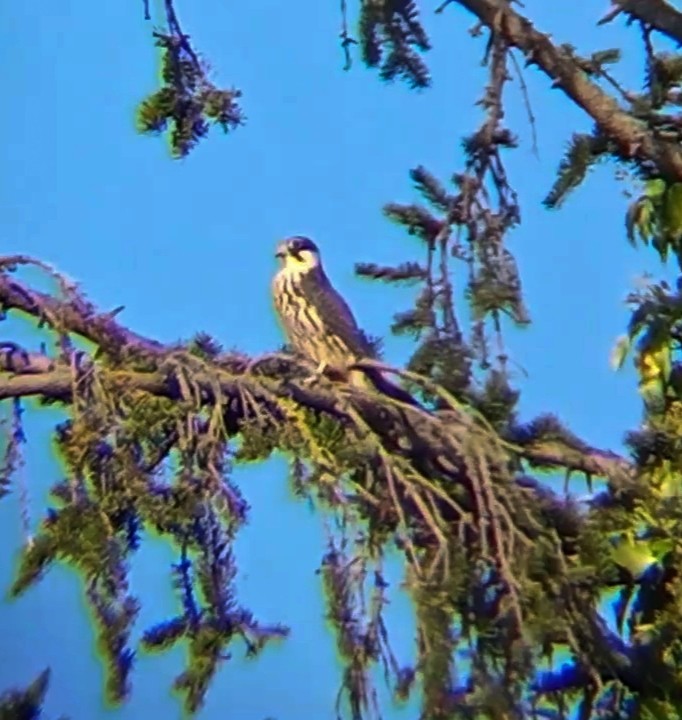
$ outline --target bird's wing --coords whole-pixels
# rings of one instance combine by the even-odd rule
[[[386,395],[394,399],[412,406],[423,409],[423,407],[412,395],[400,386],[388,379],[378,370],[371,368],[364,368],[361,370],[357,370],[351,375],[350,382],[361,387],[372,387],[381,394]]]
[[[373,356],[373,350],[365,335],[359,327],[351,310],[343,298],[334,288],[323,270],[319,268],[302,276],[301,281],[301,290],[307,301],[315,310],[325,327],[325,331],[336,336],[347,346],[350,353],[359,358]]]

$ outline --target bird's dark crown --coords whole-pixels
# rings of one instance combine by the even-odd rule
[[[310,251],[315,253],[319,253],[319,250],[315,243],[309,238],[304,236],[293,236],[287,240],[287,244],[293,252],[297,253],[303,251]]]

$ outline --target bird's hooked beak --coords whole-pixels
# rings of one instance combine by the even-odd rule
[[[284,241],[278,245],[276,251],[275,256],[280,259],[285,259],[288,255],[299,261],[302,259],[300,252],[296,250],[294,245],[289,241]]]

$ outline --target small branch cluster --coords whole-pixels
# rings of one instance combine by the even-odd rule
[[[173,0],[164,0],[165,27],[154,32],[155,43],[160,52],[162,86],[143,100],[137,108],[137,125],[139,133],[160,134],[170,128],[169,141],[172,156],[178,158],[186,157],[197,142],[208,134],[210,124],[218,125],[227,133],[243,123],[243,114],[237,102],[241,95],[241,91],[234,89],[219,89],[209,78],[209,68],[196,52],[180,24]],[[145,17],[149,17],[148,6]]]

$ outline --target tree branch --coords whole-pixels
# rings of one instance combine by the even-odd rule
[[[114,318],[115,313],[97,313],[93,305],[85,300],[82,296],[72,293],[62,300],[31,289],[12,279],[8,273],[0,273],[0,304],[4,310],[14,309],[48,323],[56,330],[74,333],[111,352],[125,348],[138,350],[148,354],[157,355],[165,348],[162,344],[132,332],[116,322]]]
[[[546,34],[539,32],[527,18],[514,11],[505,0],[453,0],[478,17],[480,21],[495,33],[499,33],[508,43],[523,52],[529,63],[534,63],[579,106],[592,118],[603,133],[615,142],[623,159],[630,160],[634,159],[653,165],[665,176],[672,180],[682,181],[682,148],[677,144],[659,139],[640,121],[621,108],[616,100],[590,80],[569,48],[555,45]]]
[[[197,374],[194,378],[203,404],[215,404],[218,387],[225,404],[228,425],[236,429],[244,419],[244,407],[233,403],[245,386],[261,400],[266,401],[265,395],[273,392],[279,397],[289,397],[301,406],[346,422],[352,422],[351,415],[345,411],[339,401],[339,394],[333,385],[312,388],[296,381],[283,381],[278,375],[282,365],[276,362],[261,375],[249,375],[242,357],[228,357],[222,361],[232,365],[233,371],[221,371],[222,377],[217,387],[214,378]],[[590,447],[579,450],[557,441],[552,443],[539,443],[519,448],[521,456],[536,468],[559,468],[606,478],[620,487],[624,487],[632,476],[632,467],[628,461],[615,453]],[[79,379],[72,369],[64,363],[42,372],[33,369],[26,371],[32,374],[12,374],[0,372],[0,399],[38,396],[49,401],[70,402]],[[162,371],[144,372],[121,370],[109,372],[108,380],[126,389],[140,391],[174,400],[184,399],[181,389],[173,376]],[[445,430],[457,421],[453,412],[439,420],[430,416],[428,422],[419,410],[405,408],[411,428],[422,434],[420,449],[430,445],[434,454],[442,449],[434,435],[433,424],[442,425]],[[369,397],[363,394],[356,397],[370,413],[385,420],[386,408],[380,397]],[[258,393],[258,384],[265,382],[267,386],[262,393]],[[416,442],[412,437],[412,449]],[[458,413],[459,423],[462,416]]]
[[[450,544],[446,532],[468,537],[475,552],[499,574],[503,596],[508,597],[517,632],[522,632],[524,611],[515,577],[520,543],[528,547],[545,537],[561,556],[573,554],[585,521],[573,502],[522,473],[521,459],[539,467],[560,467],[605,476],[614,489],[626,488],[634,476],[624,458],[588,447],[578,441],[520,445],[500,437],[483,416],[446,394],[447,408],[431,413],[378,393],[321,378],[313,385],[307,382],[312,372],[306,362],[280,353],[252,359],[237,353],[218,354],[197,342],[193,347],[166,346],[131,332],[62,284],[62,299],[35,291],[8,277],[7,266],[0,257],[0,305],[42,319],[61,334],[76,333],[100,346],[99,355],[89,358],[62,350],[59,359],[28,353],[13,343],[0,344],[0,400],[33,396],[48,402],[77,403],[82,407],[111,407],[124,418],[127,407],[146,407],[144,394],[178,401],[172,407],[189,420],[206,417],[221,442],[238,434],[246,445],[255,438],[256,458],[265,460],[276,447],[308,461],[313,472],[328,471],[339,478],[339,502],[353,503],[370,518],[391,528],[395,541],[413,549],[406,554],[418,578],[429,580],[450,570]],[[356,475],[346,475],[344,453],[356,451],[360,454],[352,462],[362,470]],[[329,447],[316,430],[330,426],[336,439]],[[145,363],[129,362],[141,356]],[[427,567],[423,557],[433,557]]]
[[[13,309],[45,321],[61,332],[74,333],[94,343],[109,353],[135,352],[155,359],[153,371],[137,372],[129,370],[110,371],[110,378],[125,387],[172,399],[182,399],[182,393],[173,374],[164,370],[163,363],[176,349],[133,332],[116,322],[113,313],[98,313],[95,307],[72,289],[63,300],[34,290],[12,278],[5,268],[38,262],[24,257],[0,258],[0,305],[6,309]],[[311,410],[349,421],[351,416],[343,409],[338,390],[334,385],[311,387],[291,379],[308,375],[308,368],[290,357],[274,355],[254,360],[235,354],[226,354],[213,359],[221,393],[225,401],[240,397],[241,384],[258,393],[259,382],[268,384],[261,395],[288,397]],[[4,343],[0,348],[0,369],[11,373],[0,373],[0,399],[38,395],[53,401],[69,402],[81,369],[68,362],[58,363],[45,356],[24,351],[13,343]],[[624,478],[631,476],[631,466],[626,460],[611,452],[586,447],[565,447],[555,442],[550,449],[546,444],[521,448],[523,457],[536,467],[558,467],[605,477],[621,486]],[[399,423],[409,422],[411,430],[403,429],[404,439],[411,436],[422,452],[431,443],[433,453],[443,452],[440,434],[463,417],[463,412],[454,409],[439,419],[414,408],[401,408],[397,413],[394,402],[379,395],[358,397],[352,389],[349,396],[361,403],[370,416],[385,419],[388,410]],[[202,401],[209,404],[216,401],[216,377],[198,373],[193,378],[199,388]],[[238,412],[231,419],[234,428],[243,419]]]
[[[551,442],[536,442],[528,446],[522,446],[522,456],[527,459],[531,467],[544,468],[561,468],[591,476],[604,477],[613,479],[620,478],[620,484],[627,482],[627,478],[631,477],[633,469],[631,463],[612,451],[589,447],[577,449],[559,441]]]
[[[682,13],[663,0],[612,0],[613,8],[598,24],[604,24],[623,12],[645,23],[654,29],[678,43],[682,43]]]
[[[463,454],[468,443],[490,448],[491,458],[499,453],[522,458],[537,467],[558,467],[606,477],[615,489],[625,489],[634,478],[628,461],[614,454],[588,447],[580,442],[518,446],[498,438],[485,422],[454,402],[447,411],[434,414],[398,402],[387,396],[324,380],[312,385],[302,381],[311,374],[305,362],[278,353],[253,360],[235,353],[218,355],[207,359],[191,355],[185,348],[160,345],[119,325],[110,314],[102,314],[72,290],[63,300],[32,290],[0,271],[0,305],[43,319],[63,333],[75,333],[98,344],[105,358],[120,358],[141,353],[148,362],[141,368],[122,363],[101,365],[95,358],[74,363],[74,355],[54,359],[29,353],[8,342],[0,348],[0,399],[37,396],[47,401],[67,403],[87,389],[93,373],[99,373],[115,396],[135,391],[172,399],[221,408],[225,429],[231,436],[240,433],[245,424],[256,421],[265,430],[271,424],[286,424],[301,411],[329,417],[341,423],[358,439],[373,435],[378,458],[388,453],[422,477],[447,507],[448,501],[437,483],[467,487],[471,495],[476,481]],[[517,477],[508,477],[519,492],[528,491],[528,484]],[[538,487],[534,493],[547,499],[547,489]],[[551,503],[562,511],[563,501],[558,497]],[[191,372],[190,385],[184,378],[185,368]]]

